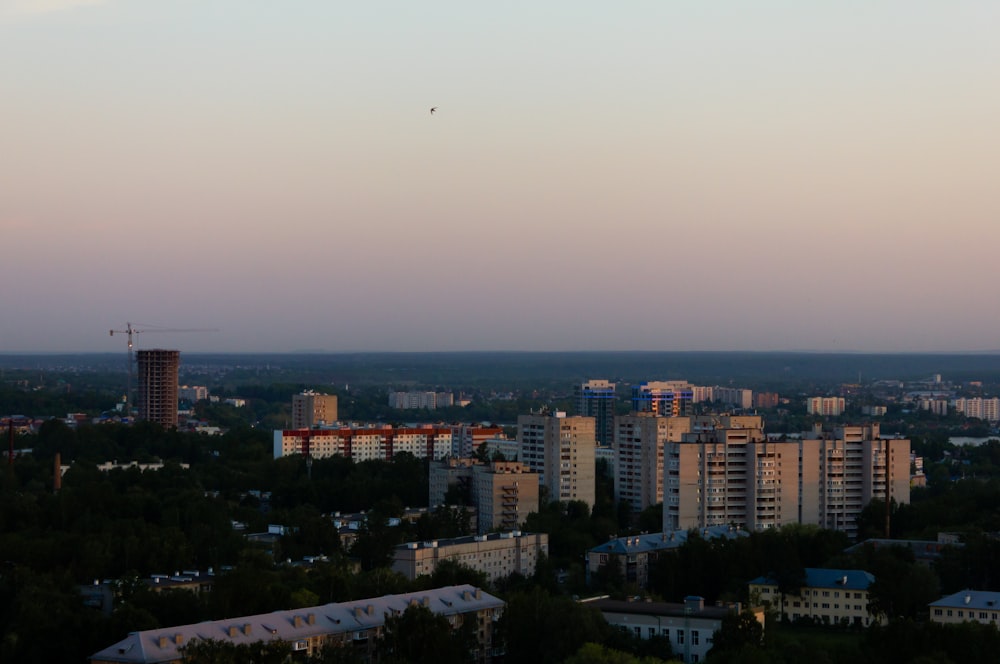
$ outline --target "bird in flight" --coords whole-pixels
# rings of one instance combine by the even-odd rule
[[[430,114],[432,114],[432,115],[436,112],[437,108],[436,106],[430,108]]]

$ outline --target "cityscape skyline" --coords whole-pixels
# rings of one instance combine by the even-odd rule
[[[990,287],[1000,232],[992,175],[1000,164],[1000,137],[992,128],[1000,107],[1000,47],[993,35],[1000,6],[968,0],[946,5],[895,0],[861,8],[770,2],[705,6],[644,2],[617,5],[589,2],[477,6],[450,1],[416,7],[403,2],[349,5],[308,0],[290,8],[269,3],[117,0],[12,0],[0,3],[0,84],[5,92],[5,121],[0,127],[0,229],[6,252],[0,258],[0,353],[118,352],[123,344],[106,333],[126,325],[218,329],[213,333],[138,335],[136,348],[178,348],[184,352],[545,351],[549,350],[925,352],[997,352],[1000,314]]]

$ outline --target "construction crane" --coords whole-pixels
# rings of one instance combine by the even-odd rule
[[[117,334],[127,334],[128,381],[125,398],[124,411],[126,417],[130,415],[131,394],[133,379],[133,369],[134,365],[133,352],[134,342],[133,335],[141,333],[149,333],[204,332],[214,332],[219,330],[215,328],[187,328],[183,329],[173,328],[165,328],[147,325],[134,326],[128,321],[124,330],[109,329],[110,336]]]

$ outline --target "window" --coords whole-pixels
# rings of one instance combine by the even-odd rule
[[[692,645],[697,646],[700,642],[699,638],[700,636],[698,630],[692,630],[691,637]]]
[[[682,629],[678,629],[677,632],[677,643],[680,645],[684,645],[684,632]]]

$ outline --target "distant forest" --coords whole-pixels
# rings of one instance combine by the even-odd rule
[[[1000,352],[989,354],[890,354],[783,352],[534,352],[382,353],[306,354],[221,354],[189,353],[182,351],[181,373],[189,383],[242,385],[289,382],[343,385],[440,386],[486,389],[497,385],[510,389],[549,389],[593,378],[603,378],[627,384],[650,380],[682,379],[705,385],[723,384],[760,389],[785,389],[886,379],[919,380],[940,373],[946,381],[1000,383]],[[125,350],[121,354],[0,355],[0,371],[127,372]]]

